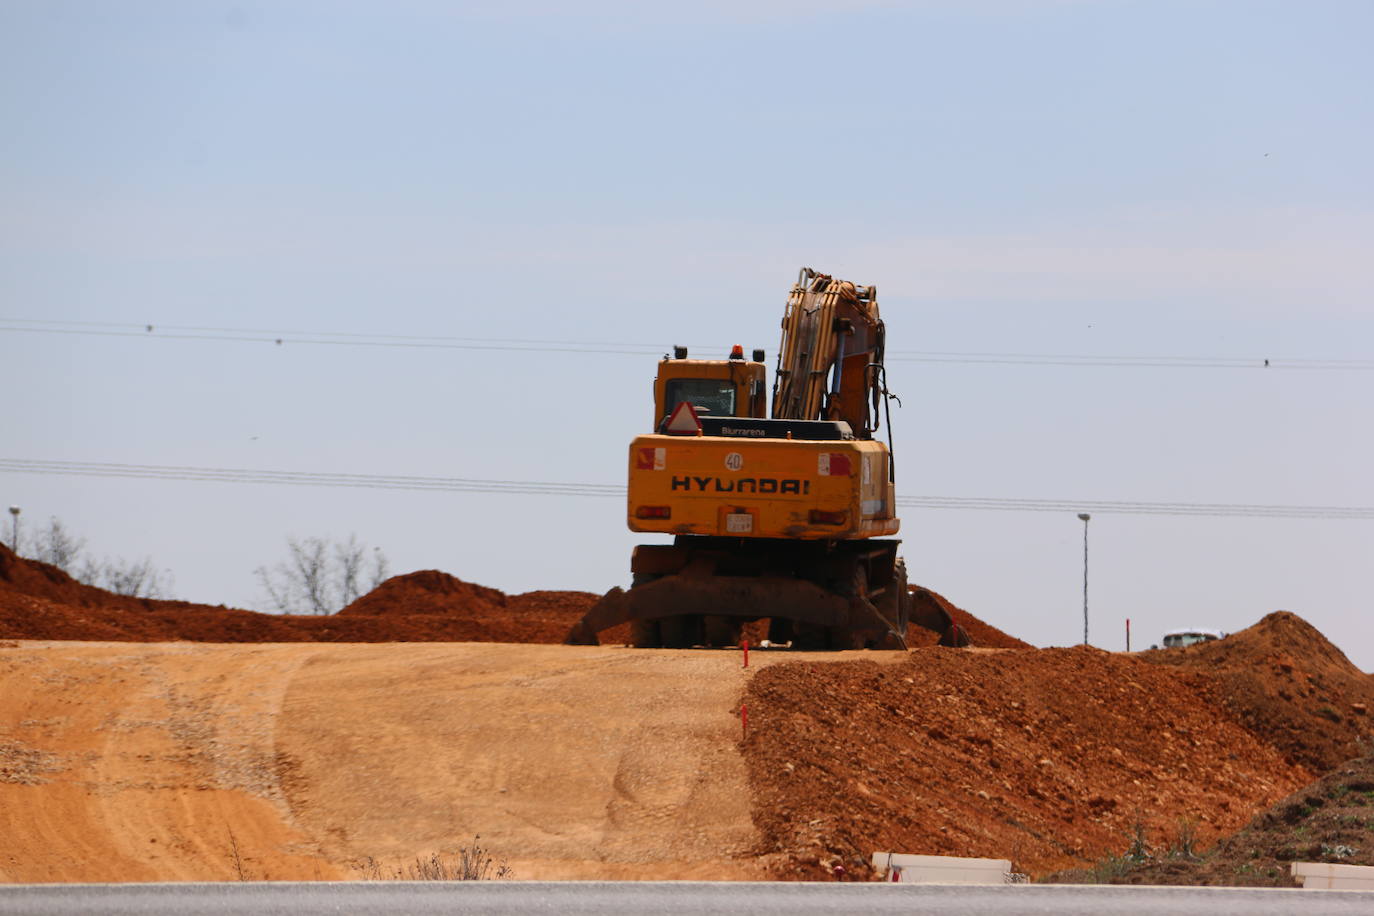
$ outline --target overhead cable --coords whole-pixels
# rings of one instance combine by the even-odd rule
[[[609,341],[585,341],[524,338],[381,334],[273,329],[0,318],[0,332],[169,340],[217,341],[276,345],[339,346],[378,348],[583,353],[598,355],[656,355],[666,351],[662,345]],[[1148,356],[889,350],[885,358],[893,362],[1080,367],[1313,370],[1340,371],[1374,371],[1374,359],[1301,358],[1287,357]],[[725,345],[688,345],[697,352],[729,352]]]
[[[625,485],[466,478],[246,469],[0,458],[0,471],[84,477],[195,481],[206,482],[498,494],[539,496],[627,498]],[[915,495],[897,499],[898,506],[927,509],[1038,512],[1088,512],[1105,514],[1351,520],[1374,520],[1374,507],[1126,501]]]

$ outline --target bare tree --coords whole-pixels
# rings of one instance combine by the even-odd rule
[[[107,557],[99,562],[87,557],[72,575],[79,581],[117,594],[143,598],[170,598],[174,579],[169,570],[158,571],[150,557],[137,561]]]
[[[370,570],[365,568],[366,547],[357,540],[356,535],[351,535],[346,542],[331,542],[319,537],[287,538],[288,558],[271,568],[259,566],[255,573],[266,594],[269,603],[278,611],[330,614],[349,604],[363,593],[361,583],[367,578],[369,591],[388,576],[388,563],[379,548],[373,548],[373,561]]]
[[[301,542],[290,541],[291,560],[291,568],[299,580],[307,605],[312,612],[319,614],[327,613],[330,609],[327,551],[326,543],[321,538],[308,538]]]
[[[335,544],[335,556],[338,566],[342,605],[345,606],[359,596],[359,578],[362,571],[364,548],[357,542],[356,535],[351,534],[347,543]]]
[[[340,606],[345,606],[389,577],[389,564],[384,554],[376,547],[372,548],[372,562],[370,568],[365,568],[366,547],[352,533],[346,543],[336,543],[334,549],[340,592]],[[366,588],[361,587],[365,580]]]
[[[98,561],[84,554],[87,539],[75,536],[57,517],[50,517],[48,525],[28,537],[22,547],[22,552],[30,558],[58,567],[83,583],[123,595],[152,598],[168,597],[174,579],[168,570],[159,571],[149,557],[139,561],[108,557]]]
[[[131,561],[118,558],[112,560],[105,560],[100,568],[100,585],[108,590],[117,594],[139,597],[156,598],[167,597],[170,587],[170,573],[166,573],[167,579],[155,568],[150,558],[146,558],[141,561]],[[94,580],[87,584],[98,584]]]
[[[379,547],[373,547],[373,562],[369,574],[369,592],[391,576],[389,562]]]
[[[28,537],[25,553],[33,559],[56,566],[64,571],[71,573],[85,547],[86,539],[73,536],[57,517],[50,517],[47,528],[38,530]]]

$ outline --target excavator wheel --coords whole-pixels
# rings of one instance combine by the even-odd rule
[[[875,644],[867,630],[844,625],[827,626],[792,620],[792,648],[807,651],[829,651],[873,648]],[[867,573],[862,565],[855,563],[844,578],[831,584],[831,589],[834,593],[848,597],[868,598]]]
[[[636,648],[662,648],[663,644],[659,619],[636,619],[630,621],[630,644]],[[655,575],[638,573],[633,576],[631,589],[656,580],[661,577]]]
[[[703,619],[704,643],[710,646],[721,648],[739,645],[741,633],[741,624],[738,619],[722,615],[706,615]]]
[[[801,651],[825,651],[852,648],[850,636],[846,627],[830,627],[800,622],[793,622],[792,648]]]
[[[795,633],[794,623],[789,619],[784,617],[770,617],[767,638],[771,644],[781,646],[793,641]]]
[[[704,642],[702,619],[701,615],[685,614],[660,618],[659,623],[662,647],[677,649],[691,648]]]
[[[876,606],[882,615],[894,624],[894,628],[879,641],[876,647],[882,649],[905,650],[911,609],[911,600],[908,589],[908,576],[904,560],[898,559],[895,564],[891,582],[887,590],[879,599]]]
[[[833,650],[864,649],[876,647],[876,641],[870,638],[872,634],[870,630],[841,626],[827,628],[827,647]],[[853,598],[869,599],[869,593],[867,572],[864,566],[856,562],[849,573],[847,580],[840,593]]]
[[[662,648],[659,620],[632,620],[630,624],[630,644],[635,648]]]

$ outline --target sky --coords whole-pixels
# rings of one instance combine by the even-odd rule
[[[1083,529],[1075,504],[1090,505],[1089,641],[1106,649],[1141,648],[1177,626],[1239,630],[1278,608],[1302,614],[1366,671],[1374,669],[1374,624],[1366,578],[1374,559],[1374,511],[1300,518],[1109,511],[1098,502],[1374,508],[1374,346],[1374,62],[1367,49],[1374,7],[1364,2],[1244,2],[721,0],[691,4],[507,2],[0,2],[0,374],[7,382],[0,459],[623,486],[627,443],[650,426],[656,358],[677,343],[722,358],[733,343],[775,354],[785,294],[802,265],[878,288],[888,341],[903,549],[913,580],[1037,646],[1083,640]],[[60,518],[96,556],[147,558],[174,577],[177,598],[255,608],[266,603],[252,570],[284,558],[287,537],[357,538],[386,552],[394,572],[433,568],[511,592],[627,585],[633,544],[618,496],[324,487],[37,473],[0,466],[0,503],[21,506],[25,526]],[[1059,501],[1054,512],[929,507],[928,498]]]

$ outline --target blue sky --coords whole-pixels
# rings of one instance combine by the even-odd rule
[[[654,348],[775,348],[783,297],[802,264],[879,287],[892,356],[899,494],[1374,507],[1370,421],[1374,211],[1374,69],[1366,49],[1374,8],[1362,3],[894,2],[512,3],[416,3],[0,3],[0,368],[14,387],[1,457],[613,484],[621,481],[624,445],[647,425]],[[285,535],[357,536],[384,549],[398,570],[433,567],[508,590],[608,587],[625,581],[632,536],[616,499],[360,491],[0,473],[0,501],[23,505],[26,520],[60,516],[100,553],[155,558],[189,600],[259,605],[252,568],[279,558]],[[1182,624],[1238,628],[1279,607],[1303,613],[1367,670],[1374,667],[1366,578],[1374,537],[1370,521],[1100,515],[1092,520],[1094,642],[1117,649],[1127,616],[1141,639]],[[910,509],[901,532],[914,578],[1016,635],[1047,645],[1081,639],[1081,524],[1070,514]],[[171,326],[637,344],[644,354],[336,346],[169,339]],[[1089,367],[902,360],[918,351],[1248,359],[1255,369]],[[29,321],[154,324],[148,339],[34,332]],[[1366,360],[1359,370],[1277,368],[1287,359]]]

